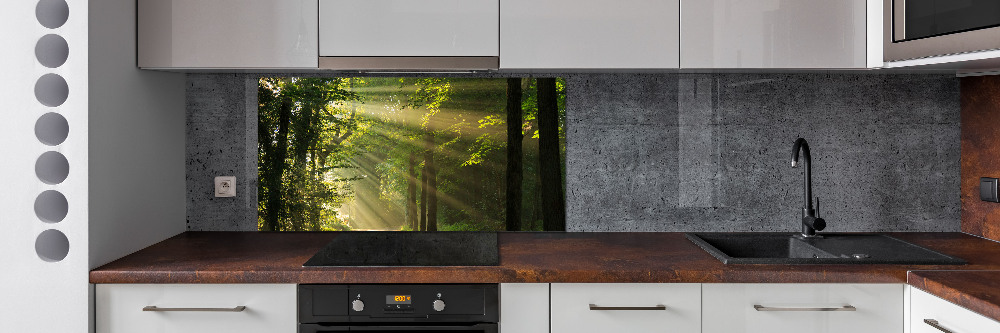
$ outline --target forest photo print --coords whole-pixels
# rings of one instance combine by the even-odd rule
[[[260,231],[345,231],[382,230],[405,231],[518,231],[565,230],[565,82],[558,78],[442,78],[408,77],[310,78],[280,77],[259,79],[258,97],[258,226]]]

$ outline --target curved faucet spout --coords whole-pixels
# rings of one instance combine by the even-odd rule
[[[815,231],[824,229],[826,225],[825,221],[821,218],[817,217],[812,205],[811,163],[811,156],[809,147],[807,141],[803,138],[799,138],[794,142],[792,154],[792,168],[797,167],[801,151],[802,155],[802,164],[804,165],[803,180],[803,192],[804,198],[802,216],[802,235],[805,237],[816,237]]]
[[[803,209],[812,210],[812,202],[811,169],[811,156],[809,146],[807,142],[804,138],[799,138],[794,142],[792,154],[792,167],[794,168],[798,167],[798,162],[800,155],[800,150],[802,153],[804,168],[804,204]]]

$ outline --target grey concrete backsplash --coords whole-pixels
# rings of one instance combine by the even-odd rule
[[[820,198],[820,215],[828,221],[827,231],[958,231],[960,227],[959,169],[960,158],[959,81],[954,76],[838,73],[790,74],[585,74],[559,75],[567,79],[567,131],[566,192],[567,231],[798,231],[802,204],[802,168],[791,169],[791,145],[798,136],[809,140],[813,161],[813,194]],[[193,74],[187,77],[188,230],[256,230],[256,74]],[[213,198],[212,178],[222,175],[237,175],[237,198]]]
[[[187,224],[189,230],[202,231],[257,231],[257,78],[241,74],[213,74],[209,75],[187,75],[187,131],[186,135],[187,173]],[[214,180],[215,176],[236,176],[236,197],[214,198]]]

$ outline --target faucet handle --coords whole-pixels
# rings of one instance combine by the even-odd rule
[[[820,217],[820,201],[818,196],[815,197],[816,202],[815,207],[815,215],[817,218]]]

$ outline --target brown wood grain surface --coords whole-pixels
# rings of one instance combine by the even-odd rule
[[[1000,203],[986,202],[979,200],[979,187],[980,177],[1000,178],[1000,76],[980,76],[961,78],[961,163],[961,219],[962,231],[1000,241]]]
[[[338,233],[238,232],[186,232],[98,268],[90,273],[90,283],[494,283],[517,282],[660,282],[725,283],[747,282],[764,283],[905,283],[908,270],[1000,270],[1000,243],[960,233],[892,233],[893,236],[947,254],[965,259],[970,264],[958,266],[899,265],[725,265],[687,240],[681,233],[500,233],[500,266],[432,267],[304,267],[300,266]]]
[[[957,304],[994,320],[1000,321],[1000,271],[911,271],[908,275],[908,283],[913,286],[950,302]]]

